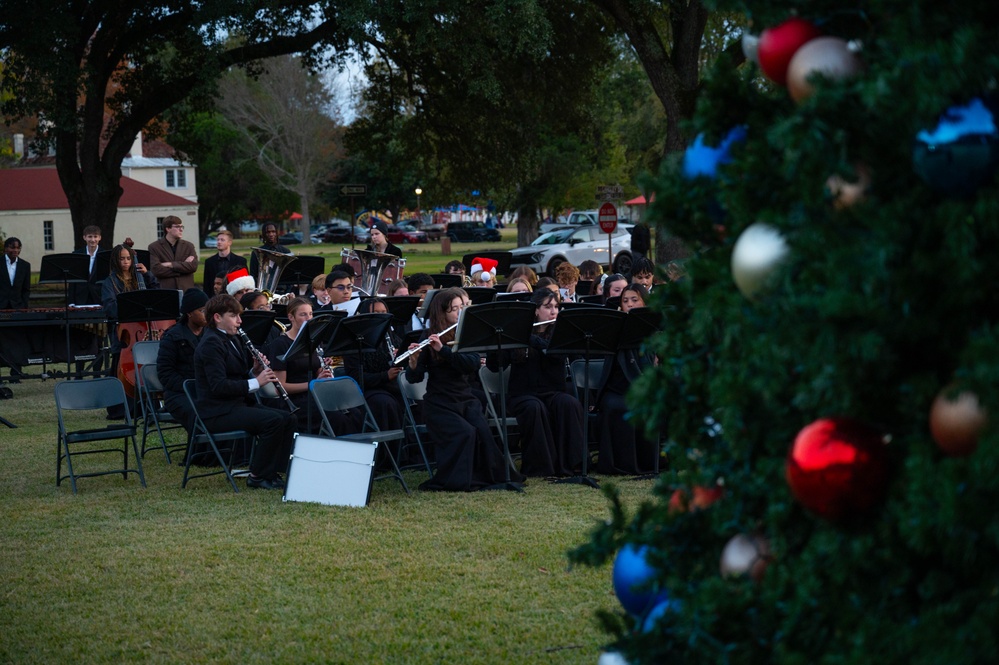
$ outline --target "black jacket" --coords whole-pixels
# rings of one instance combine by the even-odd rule
[[[245,405],[250,394],[248,381],[250,377],[249,373],[253,366],[252,357],[238,337],[230,337],[214,328],[207,328],[204,333],[195,353],[195,376],[197,383],[198,411],[202,418],[210,418],[226,414],[235,406]]]
[[[214,295],[214,280],[218,273],[224,271],[228,272],[239,267],[248,268],[246,259],[231,252],[224,259],[217,253],[207,258],[204,263],[204,271],[203,290],[210,297]],[[256,275],[252,275],[256,280]]]
[[[13,284],[10,281],[5,258],[0,258],[0,309],[24,309],[28,307],[30,284],[30,264],[19,258],[15,263],[15,274]]]
[[[157,359],[157,373],[167,395],[183,396],[183,380],[195,379],[195,358],[196,350],[204,334],[197,336],[182,322],[168,329],[161,337]]]

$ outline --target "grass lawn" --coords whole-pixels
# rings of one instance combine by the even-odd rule
[[[0,401],[0,413],[19,428],[0,427],[0,452],[3,456],[0,577],[4,580],[0,612],[0,663],[112,662],[521,663],[595,663],[606,638],[593,619],[597,608],[617,610],[609,569],[568,568],[564,552],[584,541],[593,524],[609,515],[603,494],[581,485],[556,485],[532,479],[524,493],[484,492],[469,494],[414,493],[408,497],[394,480],[375,483],[369,507],[354,509],[282,501],[278,492],[243,489],[235,495],[220,477],[194,480],[181,490],[182,467],[167,465],[161,451],[147,453],[144,465],[148,487],[143,489],[134,475],[79,479],[79,494],[74,496],[67,481],[55,487],[56,423],[52,380],[13,384],[14,400]],[[618,481],[630,507],[648,496],[653,481]],[[406,479],[414,489],[426,475],[413,472]],[[96,460],[80,460],[80,467],[93,468]],[[95,417],[89,427],[106,424]]]

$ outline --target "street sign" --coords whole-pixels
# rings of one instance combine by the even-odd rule
[[[339,187],[340,196],[365,196],[367,192],[367,186],[364,184],[344,184]]]
[[[597,186],[596,199],[603,201],[613,201],[623,199],[624,189],[622,185],[602,185]]]
[[[610,234],[614,232],[617,226],[618,221],[617,216],[617,210],[615,206],[609,202],[604,204],[599,208],[598,217],[598,223],[602,232]]]

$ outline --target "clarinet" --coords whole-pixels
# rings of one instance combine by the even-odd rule
[[[238,333],[242,341],[258,363],[262,365],[266,370],[271,368],[262,354],[256,348],[252,343],[249,337],[242,328],[238,328]],[[279,395],[285,402],[288,407],[290,412],[293,413],[299,409],[295,406],[283,385],[278,381],[273,384]]]

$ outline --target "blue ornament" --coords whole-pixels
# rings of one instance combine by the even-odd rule
[[[935,129],[931,132],[924,130],[917,134],[913,155],[914,168],[918,176],[933,188],[951,196],[966,196],[971,194],[993,174],[999,161],[999,136],[993,111],[979,98],[974,98],[965,106],[955,106],[948,109],[941,117]]]
[[[699,134],[692,145],[687,148],[684,154],[682,171],[685,178],[691,179],[700,176],[714,178],[720,165],[731,162],[731,148],[735,143],[745,140],[747,133],[746,126],[736,126],[729,131],[716,148],[704,145],[704,133]]]
[[[668,612],[673,611],[679,611],[681,605],[679,601],[669,599],[665,592],[661,592],[655,598],[652,603],[651,608],[642,622],[642,631],[647,633],[653,631],[659,619]]]
[[[626,544],[618,553],[614,562],[612,576],[615,593],[623,608],[631,614],[640,617],[648,608],[656,595],[656,591],[648,585],[655,577],[656,571],[645,558],[650,549],[646,546],[637,547],[631,544]]]

